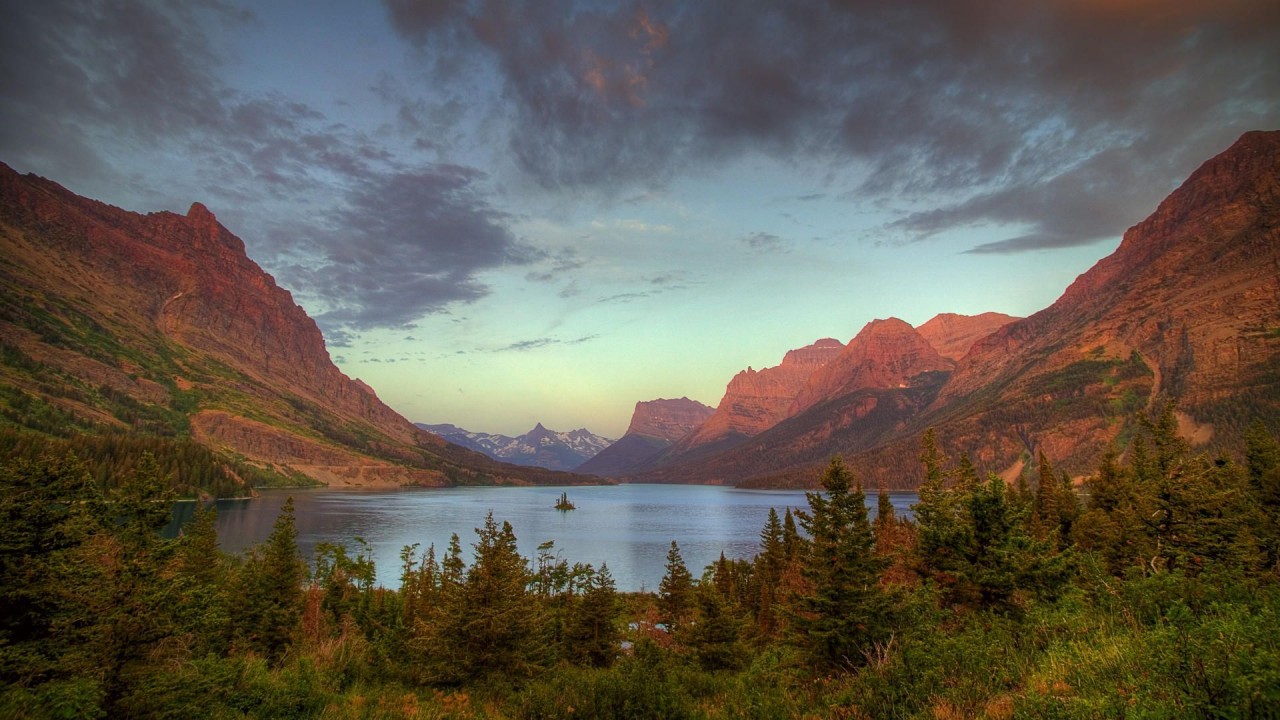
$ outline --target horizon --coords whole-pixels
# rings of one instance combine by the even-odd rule
[[[916,327],[939,313],[1031,315],[1047,307],[1194,170],[1248,130],[1280,127],[1280,9],[1248,3],[1081,3],[1024,11],[1018,4],[839,8],[816,2],[756,10],[715,3],[510,4],[505,14],[484,0],[446,5],[391,0],[363,7],[285,2],[262,8],[214,3],[165,8],[139,2],[114,13],[88,3],[7,3],[0,80],[0,160],[89,197],[143,213],[205,204],[319,324],[334,362],[410,421],[515,437],[536,426],[621,438],[637,401],[687,396],[714,408],[736,372],[778,365],[787,351],[829,336],[847,343],[867,321],[895,316]]]

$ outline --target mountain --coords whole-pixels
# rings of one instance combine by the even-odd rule
[[[681,438],[673,452],[686,455],[701,447],[715,444],[719,446],[729,445],[767,429],[789,416],[791,407],[798,393],[812,375],[840,353],[844,346],[837,340],[825,337],[808,346],[787,352],[779,365],[757,371],[750,367],[736,375],[730,382],[714,414],[690,434]]]
[[[620,439],[577,468],[579,472],[608,477],[619,477],[636,471],[652,462],[676,441],[692,432],[714,414],[715,410],[699,402],[684,397],[677,399],[661,399],[637,402],[627,432]]]
[[[797,393],[787,412],[787,417],[794,417],[820,403],[865,389],[905,387],[916,376],[924,372],[950,371],[955,363],[942,357],[926,339],[909,324],[897,318],[870,321],[835,357],[814,371]]]
[[[944,358],[909,324],[896,318],[871,321],[845,346],[814,371],[796,393],[785,418],[726,451],[681,457],[645,468],[634,480],[648,482],[695,482],[713,484],[737,484],[754,476],[770,477],[799,464],[824,462],[835,452],[850,454],[873,446],[931,403],[955,364]]]
[[[1251,132],[1199,168],[1146,219],[1127,231],[1117,250],[1078,278],[1052,306],[976,342],[930,409],[929,418],[949,431],[957,445],[977,446],[982,436],[989,467],[1010,473],[1022,458],[1041,449],[1076,472],[1092,466],[1100,447],[1129,431],[1129,414],[1175,398],[1183,433],[1193,441],[1229,448],[1236,446],[1245,425],[1256,417],[1274,423],[1280,410],[1280,132]]]
[[[1280,426],[1280,132],[1252,132],[1200,167],[1146,219],[1126,232],[1118,249],[1079,277],[1052,306],[979,337],[962,355],[954,320],[940,321],[921,333],[956,359],[954,371],[930,370],[908,379],[905,387],[853,387],[825,376],[852,377],[833,360],[796,404],[799,413],[728,450],[634,477],[645,481],[718,482],[746,485],[813,485],[826,458],[839,451],[872,484],[909,488],[919,481],[919,435],[934,427],[945,450],[953,456],[966,451],[980,470],[1014,477],[1041,450],[1061,469],[1074,475],[1092,469],[1108,443],[1123,443],[1134,431],[1139,417],[1176,400],[1182,434],[1198,445],[1238,451],[1245,426],[1254,419]]]
[[[417,422],[417,427],[437,435],[448,441],[482,453],[494,459],[518,465],[568,471],[575,469],[609,446],[614,441],[594,434],[584,428],[566,432],[550,431],[539,423],[529,432],[517,437],[468,431],[450,424],[428,425]]]
[[[244,245],[199,202],[184,215],[166,212],[141,215],[83,198],[44,178],[20,174],[0,163],[0,424],[49,437],[124,433],[198,442],[225,460],[227,472],[244,465],[284,482],[305,478],[333,485],[433,485],[493,483],[573,482],[579,478],[501,464],[422,432],[382,402],[368,386],[347,377],[332,363],[318,327],[290,295],[246,255]]]
[[[1005,325],[1021,318],[994,312],[988,312],[977,315],[969,316],[952,313],[941,313],[915,329],[942,357],[958,362],[969,350],[976,341],[991,334]]]

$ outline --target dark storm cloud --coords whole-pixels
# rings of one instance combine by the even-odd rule
[[[485,178],[475,170],[449,165],[409,165],[360,132],[332,123],[314,108],[279,95],[248,96],[224,85],[216,75],[219,60],[203,30],[216,22],[236,27],[253,19],[218,2],[162,3],[97,1],[0,2],[0,156],[18,166],[37,167],[55,177],[79,178],[90,190],[130,184],[130,176],[102,154],[100,138],[111,138],[128,155],[135,148],[157,149],[192,160],[182,175],[209,204],[230,206],[232,215],[249,222],[248,244],[258,252],[274,253],[281,280],[330,309],[319,317],[333,346],[349,346],[352,332],[382,326],[403,326],[422,314],[482,297],[488,290],[475,276],[486,268],[531,262],[541,257],[509,234],[505,216],[491,208],[480,189]],[[185,207],[193,198],[168,196],[180,192],[156,183],[137,192],[175,207]],[[265,202],[282,201],[310,218],[277,217]],[[407,109],[405,121],[423,122]],[[447,116],[448,108],[427,109]]]
[[[518,242],[505,226],[505,215],[491,208],[474,184],[484,176],[477,171],[463,167],[445,165],[370,179],[350,194],[347,206],[332,214],[332,232],[319,246],[325,260],[309,271],[312,285],[323,283],[340,307],[321,316],[321,322],[359,329],[405,325],[423,314],[439,311],[452,302],[476,300],[489,292],[474,276],[482,270],[509,264],[526,264],[539,257],[538,252]]]
[[[214,10],[225,21],[241,21],[244,17],[229,16],[212,3],[191,3],[162,9],[138,2],[31,2],[3,0],[0,11],[0,95],[4,100],[0,110],[0,153],[22,164],[51,167],[71,175],[88,175],[104,181],[120,179],[91,147],[95,125],[111,125],[139,139],[154,140],[216,121],[222,114],[219,88],[208,73],[217,64],[193,17],[197,12]]]
[[[758,151],[792,162],[826,162],[829,172],[858,171],[860,197],[911,196],[945,206],[939,214],[908,218],[896,228],[922,238],[951,222],[1032,226],[1004,250],[1084,244],[1118,232],[1145,213],[1171,182],[1248,130],[1280,126],[1280,4],[1247,0],[1065,0],[1037,3],[980,0],[743,2],[736,0],[577,3],[570,0],[442,2],[388,0],[389,16],[397,30],[429,55],[437,46],[456,52],[468,46],[495,63],[513,107],[509,144],[521,167],[544,186],[624,190],[634,186],[660,186],[677,173]],[[1113,177],[1090,173],[1099,158],[1125,161],[1125,172]],[[1058,190],[1067,190],[1070,210],[1043,215]]]

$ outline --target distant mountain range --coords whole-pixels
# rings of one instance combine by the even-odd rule
[[[846,345],[826,339],[788,354],[779,367],[739,372],[710,419],[658,452],[592,471],[636,481],[719,483],[752,486],[812,486],[828,457],[839,452],[870,482],[909,489],[919,482],[919,436],[932,426],[948,454],[967,452],[981,470],[1013,478],[1042,450],[1060,469],[1077,474],[1093,469],[1107,444],[1124,444],[1143,415],[1176,400],[1183,435],[1198,446],[1238,451],[1246,424],[1260,419],[1275,433],[1280,427],[1280,132],[1251,132],[1197,170],[1145,220],[1126,232],[1118,249],[1078,278],[1052,306],[1029,317],[940,315],[917,328],[892,318],[871,322]]]
[[[344,486],[577,483],[591,478],[502,463],[418,429],[382,402],[367,385],[347,377],[332,363],[319,328],[291,296],[245,254],[244,244],[199,203],[185,215],[163,212],[142,215],[83,198],[46,179],[18,173],[0,163],[0,432],[8,448],[85,437],[143,436],[204,445],[224,461],[221,472],[244,485],[237,468],[249,468],[283,483],[304,480]]]
[[[451,424],[430,424],[416,423],[417,427],[432,433],[450,442],[482,453],[494,459],[518,465],[568,471],[574,470],[612,444],[612,440],[592,433],[584,428],[566,432],[549,431],[540,423],[527,433],[517,437],[468,431]]]

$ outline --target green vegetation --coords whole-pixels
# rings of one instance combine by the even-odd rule
[[[298,554],[291,504],[282,512],[268,541],[241,560],[219,552],[211,512],[202,511],[176,540],[160,538],[174,481],[150,454],[102,484],[71,454],[36,457],[7,453],[0,480],[0,717],[653,718],[901,717],[916,718],[1277,717],[1280,706],[1280,440],[1261,424],[1249,431],[1247,454],[1238,460],[1193,455],[1176,435],[1173,409],[1138,427],[1131,445],[1108,453],[1080,493],[1041,455],[1034,475],[1009,486],[996,477],[979,477],[968,458],[947,459],[928,432],[921,455],[925,479],[913,521],[895,516],[884,492],[872,519],[855,473],[834,459],[804,512],[771,512],[752,560],[719,559],[695,578],[672,541],[658,594],[619,594],[607,567],[569,564],[546,542],[531,561],[519,555],[511,526],[491,516],[477,529],[469,559],[456,535],[446,549],[405,547],[398,591],[381,588],[366,545],[321,545],[310,574]]]
[[[575,510],[576,506],[567,498],[567,492],[562,492],[562,494],[553,507],[557,510],[564,512]]]

